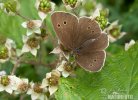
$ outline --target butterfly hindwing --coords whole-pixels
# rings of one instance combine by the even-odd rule
[[[103,33],[98,37],[99,38],[93,39],[88,40],[84,43],[83,44],[81,47],[83,48],[80,49],[80,53],[92,51],[100,51],[106,49],[109,44],[109,40],[107,34]]]
[[[76,35],[75,39],[76,37],[75,41],[76,39],[75,48],[79,47],[85,42],[90,39],[95,39],[101,35],[101,30],[99,25],[95,20],[91,20],[91,19],[87,17],[83,17],[79,19],[78,28],[76,33],[78,34]]]
[[[89,52],[78,55],[76,58],[77,63],[83,68],[88,71],[91,71],[96,72],[100,70],[104,64],[105,58],[106,56],[105,51],[97,51],[93,52]]]

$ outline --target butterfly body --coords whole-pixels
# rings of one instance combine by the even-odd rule
[[[108,46],[108,38],[106,34],[104,33],[102,33],[101,28],[100,28],[98,23],[94,20],[91,20],[91,19],[87,17],[83,17],[79,18],[69,13],[63,12],[56,12],[51,15],[51,17],[53,26],[56,33],[62,45],[68,50],[72,52],[76,55],[76,61],[80,66],[86,70],[91,71],[99,71],[102,67],[104,65],[105,57],[106,59],[106,54],[104,49]]]

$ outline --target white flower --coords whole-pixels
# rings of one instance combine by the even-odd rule
[[[16,89],[15,94],[23,93],[28,91],[29,87],[29,83],[28,79],[24,79],[23,77],[23,79],[17,78],[16,81],[17,91]]]
[[[125,44],[125,51],[126,51],[130,48],[136,43],[134,42],[136,41],[132,40],[130,42]]]
[[[13,40],[9,39],[7,39],[5,44],[3,47],[1,44],[0,49],[0,63],[4,63],[9,60],[12,55],[12,49],[15,48],[16,48],[15,42]]]
[[[15,81],[17,77],[15,76],[8,76],[4,75],[6,76],[0,76],[0,92],[5,91],[11,94],[12,94],[13,91],[17,89],[16,85],[16,81]]]
[[[6,41],[5,45],[10,51],[12,48],[16,48],[15,42],[12,40],[8,38]]]
[[[40,48],[39,41],[38,39],[34,37],[30,37],[30,38],[27,36],[23,36],[23,42],[24,44],[21,52],[23,53],[30,52],[31,52],[32,55],[36,56],[37,54],[37,49],[39,49]]]
[[[31,20],[29,21],[23,22],[22,25],[24,28],[27,28],[27,36],[34,34],[32,33],[41,34],[41,32],[40,28],[42,24],[42,21],[40,20]]]
[[[67,77],[71,74],[72,70],[71,66],[67,65],[67,61],[65,61],[63,60],[59,66],[58,65],[57,70],[59,70],[62,74],[62,76],[66,78]]]
[[[6,75],[6,72],[4,71],[0,71],[0,76]]]
[[[36,83],[36,84],[31,82],[30,84],[31,88],[28,90],[27,94],[31,95],[32,100],[48,100],[47,96],[42,92],[47,92],[47,88],[41,88],[41,85]]]
[[[57,47],[53,49],[50,53],[57,54],[59,54],[59,56],[64,57],[68,60],[69,60],[69,53],[68,52],[64,52],[61,48],[62,47],[58,46]],[[61,45],[59,42],[57,43],[60,45]]]
[[[56,70],[54,70],[51,72],[46,74],[46,78],[44,80],[43,78],[42,85],[43,88],[48,87],[48,89],[50,93],[50,95],[51,95],[57,91],[58,87],[59,80],[60,76],[60,72]]]
[[[36,0],[36,2],[35,6],[38,11],[38,13],[39,17],[43,20],[46,18],[47,14],[53,12],[55,8],[55,4],[54,3],[49,1],[50,0]]]
[[[108,27],[103,31],[107,32],[110,42],[114,42],[119,39],[123,37],[125,34],[126,36],[126,32],[120,32],[122,26],[120,25],[118,25],[118,20],[115,21]],[[114,33],[115,33],[115,34],[114,35]]]
[[[74,0],[70,1],[66,0],[62,0],[67,10],[71,10],[79,6],[83,1],[84,0]]]

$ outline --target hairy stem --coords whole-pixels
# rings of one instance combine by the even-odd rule
[[[16,12],[14,13],[23,19],[26,20],[30,20],[30,19],[22,15],[18,12]]]
[[[40,65],[45,67],[49,67],[53,69],[54,67],[55,69],[56,61],[55,63],[47,64],[39,61],[33,60],[29,60],[31,61],[20,61],[20,63],[30,64],[31,65],[40,66]]]
[[[14,66],[12,70],[11,75],[14,75],[16,71],[16,70],[20,63],[20,59],[18,59],[14,65]]]

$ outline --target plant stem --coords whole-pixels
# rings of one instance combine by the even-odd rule
[[[47,64],[39,61],[33,60],[29,60],[31,61],[20,61],[20,63],[23,63],[33,65],[38,66],[42,65],[43,66],[48,67],[48,66],[53,69],[54,68],[55,68],[56,63]]]
[[[30,20],[30,19],[22,15],[18,12],[16,12],[14,13],[23,19],[26,20]]]
[[[20,60],[20,59],[15,62],[17,63],[15,63],[11,73],[11,75],[14,75],[18,66],[19,66]]]

